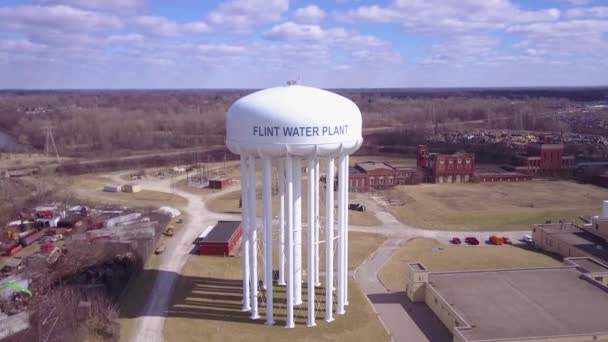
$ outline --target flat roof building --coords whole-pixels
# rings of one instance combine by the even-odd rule
[[[417,183],[421,177],[417,177],[417,169],[409,166],[385,162],[367,161],[368,162],[356,163],[353,167],[349,167],[349,191],[354,192],[368,192],[371,190],[382,190],[390,188],[397,185],[404,185]]]
[[[412,301],[425,303],[450,331],[453,335],[453,341],[463,342],[484,341],[569,341],[585,342],[590,341],[608,341],[608,266],[588,258],[566,259],[567,265],[559,267],[453,272],[428,272],[422,263],[409,264],[406,273],[406,293]]]

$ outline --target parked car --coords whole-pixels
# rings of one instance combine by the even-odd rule
[[[461,244],[461,239],[457,237],[453,237],[450,241],[450,243],[458,245]]]
[[[531,236],[526,234],[522,237],[522,241],[526,243],[531,244],[533,243],[533,240]]]
[[[166,250],[166,246],[165,245],[161,245],[157,247],[155,251],[155,254],[161,254]]]
[[[504,238],[504,237],[496,235],[492,235],[491,237],[490,235],[489,241],[495,245],[502,245],[505,243]]]
[[[475,237],[466,237],[465,240],[466,243],[470,245],[479,245],[479,240]]]
[[[351,203],[353,204],[349,204],[349,210],[357,211],[361,212],[365,212],[366,211],[366,207],[363,205],[359,203]]]

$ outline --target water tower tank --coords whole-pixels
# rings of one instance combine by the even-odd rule
[[[303,157],[313,155],[324,157],[332,155],[349,154],[359,148],[362,142],[362,125],[361,114],[357,106],[350,100],[334,93],[316,88],[295,85],[265,89],[241,98],[230,107],[227,116],[227,146],[233,153],[241,155],[256,154],[260,156],[277,157],[290,155]]]

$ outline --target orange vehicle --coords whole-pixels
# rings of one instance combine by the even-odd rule
[[[503,245],[504,243],[504,238],[502,236],[492,235],[491,237],[490,235],[490,240],[493,244],[498,245]]]

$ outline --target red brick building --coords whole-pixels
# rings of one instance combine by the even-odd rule
[[[571,155],[564,155],[564,145],[554,143],[550,137],[545,137],[542,143],[534,144],[528,144],[526,153],[517,157],[515,170],[528,173],[534,175],[555,175],[572,173],[575,167],[575,157]]]
[[[198,241],[199,255],[208,255],[227,256],[231,255],[234,248],[237,244],[242,235],[242,226],[241,221],[219,221],[208,234],[202,239]]]
[[[430,153],[427,145],[420,145],[418,148],[418,167],[426,171],[426,181],[432,183],[467,183],[473,181],[475,170],[475,155],[471,153],[460,152],[452,154],[446,154]]]
[[[369,162],[358,163],[353,167],[349,167],[349,191],[354,192],[368,192],[371,190],[383,190],[398,185],[417,184],[416,178],[417,172],[416,168],[382,162],[367,161]]]

